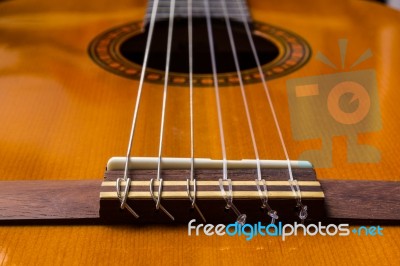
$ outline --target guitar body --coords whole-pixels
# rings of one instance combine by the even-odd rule
[[[108,158],[125,155],[139,81],[122,77],[107,71],[95,64],[88,54],[88,46],[96,36],[109,29],[129,22],[142,20],[146,10],[146,1],[110,1],[83,2],[74,0],[63,2],[13,0],[0,3],[0,180],[49,180],[102,179]],[[318,179],[371,180],[399,181],[398,159],[400,152],[396,145],[400,130],[398,104],[400,97],[400,79],[397,71],[400,67],[400,34],[399,13],[377,4],[360,1],[284,1],[248,1],[254,20],[278,26],[295,33],[307,41],[313,53],[308,63],[293,73],[267,82],[269,87],[281,128],[291,159],[297,159],[307,150],[323,149],[321,138],[332,140],[332,164],[316,168]],[[151,226],[138,228],[125,226],[7,226],[0,228],[0,264],[8,265],[53,264],[79,265],[84,264],[140,264],[171,263],[229,265],[243,263],[262,264],[266,262],[276,264],[398,264],[400,229],[392,227],[384,227],[384,236],[312,237],[296,236],[283,241],[277,237],[256,237],[249,242],[240,237],[188,236],[186,226],[171,227]],[[336,74],[368,70],[375,72],[377,97],[371,100],[379,102],[379,126],[355,133],[358,143],[371,145],[379,151],[379,156],[363,162],[357,161],[358,156],[348,151],[350,132],[307,139],[299,139],[293,130],[293,112],[289,103],[290,91],[287,86],[294,79]],[[163,157],[190,157],[189,89],[184,86],[171,86],[168,91],[163,150]],[[240,90],[233,83],[220,89],[227,154],[228,159],[255,158],[248,130]],[[221,159],[221,151],[214,91],[212,86],[194,89],[195,157]],[[162,84],[145,82],[132,155],[156,157],[158,150],[163,88]],[[245,85],[260,155],[263,159],[285,159],[261,83]],[[348,39],[345,63],[342,68],[338,43],[339,39]],[[369,48],[372,52],[372,57],[351,68],[352,64]],[[336,65],[336,70],[315,58],[320,51]],[[317,113],[321,105],[310,105],[302,110]]]

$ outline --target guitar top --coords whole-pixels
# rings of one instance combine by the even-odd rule
[[[0,2],[0,180],[102,180],[108,159],[126,154],[138,90],[145,43],[142,29],[149,29],[150,18],[147,1],[68,1],[56,3],[49,1],[10,0]],[[248,2],[249,14],[244,17],[251,20],[257,47],[263,47],[261,61],[280,128],[290,159],[312,161],[318,179],[400,181],[398,166],[399,150],[396,145],[400,130],[398,104],[400,97],[400,78],[396,71],[400,68],[400,13],[382,5],[367,1],[252,1]],[[400,228],[383,226],[383,236],[361,236],[352,233],[348,236],[293,236],[286,239],[258,236],[248,241],[242,236],[189,235],[186,225],[173,227],[159,226],[99,226],[64,225],[60,226],[0,226],[0,265],[156,264],[265,264],[369,264],[398,265]],[[231,160],[254,159],[254,151],[247,122],[245,108],[233,61],[225,55],[223,43],[228,37],[216,33],[219,95],[227,159]],[[157,53],[151,57],[144,81],[131,156],[142,157],[157,157],[159,153],[160,131],[165,73],[165,52],[160,44],[164,36],[156,30],[153,39]],[[172,56],[182,48],[173,45],[165,118],[162,151],[162,157],[191,158],[189,83],[185,66]],[[219,160],[223,157],[214,87],[215,83],[210,66],[195,65],[197,61],[210,56],[199,53],[194,55],[195,62],[193,99],[194,143],[195,157]],[[257,67],[250,62],[242,73],[260,159],[286,159]],[[198,45],[209,45],[202,37],[202,22],[194,19],[194,39]],[[251,54],[240,54],[238,59],[249,58]]]

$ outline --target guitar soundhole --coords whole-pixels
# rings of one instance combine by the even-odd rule
[[[95,62],[108,71],[127,78],[139,80],[141,73],[147,37],[147,27],[141,22],[134,22],[107,30],[95,38],[89,46],[89,54]],[[269,24],[253,21],[251,30],[263,73],[266,80],[274,79],[289,74],[303,66],[310,59],[311,51],[306,41],[296,34]],[[188,35],[188,25],[186,19],[176,19],[174,29],[171,53],[169,84],[176,86],[188,86],[189,82]],[[193,55],[194,71],[193,82],[195,86],[213,86],[213,81],[210,51],[206,23],[205,19],[193,19]],[[239,84],[228,34],[224,20],[213,19],[212,24],[219,86],[234,86]],[[145,82],[164,84],[166,56],[168,29],[168,21],[158,21],[155,26],[145,76]],[[245,29],[241,23],[232,21],[232,28],[243,81],[245,84],[261,82],[261,77],[255,61]]]
[[[196,74],[212,74],[211,59],[206,21],[206,19],[193,19],[193,72]],[[171,49],[170,71],[172,72],[184,74],[189,72],[188,45],[188,21],[185,19],[176,19],[174,24],[173,39]],[[216,64],[218,73],[223,73],[236,72],[235,64],[225,21],[217,19],[213,19],[212,23],[215,48]],[[148,67],[161,71],[165,71],[166,59],[166,53],[168,30],[168,21],[158,21],[155,26],[148,62]],[[257,67],[245,29],[242,23],[232,21],[231,24],[237,53],[241,70],[247,70]],[[126,40],[121,44],[120,49],[122,56],[132,62],[140,65],[143,61],[145,48],[147,37],[147,29],[145,32],[131,37]],[[279,54],[279,50],[277,46],[269,40],[253,34],[254,41],[261,64],[264,65],[269,63],[276,59]]]

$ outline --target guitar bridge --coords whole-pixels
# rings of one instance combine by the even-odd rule
[[[117,193],[116,186],[117,178],[124,178],[124,167],[126,158],[120,157],[110,159],[100,193],[100,217],[108,222],[157,223],[171,223],[172,219],[163,212],[156,209],[154,199],[159,197],[163,206],[174,217],[173,221],[177,223],[186,223],[193,219],[200,221],[205,220],[209,223],[223,223],[227,224],[235,222],[237,214],[228,207],[221,190],[220,181],[227,192],[231,182],[232,201],[238,210],[247,216],[247,223],[271,223],[271,218],[267,210],[262,208],[263,204],[257,181],[256,160],[228,161],[228,177],[231,181],[223,179],[222,161],[207,159],[195,159],[194,179],[190,184],[189,197],[187,187],[190,174],[190,159],[184,158],[163,158],[161,175],[163,182],[160,190],[160,181],[156,180],[158,158],[130,158],[128,176],[131,180],[126,203],[139,214],[139,218],[135,218],[128,212],[120,209],[120,199]],[[266,198],[269,206],[278,213],[279,221],[286,222],[299,222],[298,194],[294,193],[289,179],[287,161],[279,161],[261,160],[261,174],[266,186]],[[307,222],[320,221],[325,216],[324,207],[324,195],[311,164],[303,161],[292,161],[291,165],[294,178],[297,182],[303,206],[307,206]],[[191,200],[196,197],[196,205],[203,215],[193,210]],[[124,192],[126,183],[122,181],[120,185]],[[150,190],[151,183],[153,188],[153,196]],[[196,181],[196,191],[194,187],[194,180]],[[161,190],[161,195],[157,192]]]

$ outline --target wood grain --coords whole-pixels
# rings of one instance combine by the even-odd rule
[[[400,197],[400,182],[381,182],[340,180],[320,180],[325,196],[326,217],[332,221],[341,222],[349,221],[353,223],[387,223],[400,224],[400,207],[399,203]]]
[[[95,222],[99,219],[99,195],[101,182],[96,180],[79,180],[75,181],[4,181],[0,182],[0,220],[5,223],[14,224],[26,223],[27,224],[71,224],[75,223],[88,224]]]
[[[0,2],[0,179],[5,181],[28,180],[86,180],[95,178],[102,179],[108,158],[125,155],[138,83],[106,72],[93,63],[87,54],[87,46],[93,38],[106,29],[132,21],[141,21],[146,11],[146,0],[84,1],[15,0]],[[350,236],[346,237],[294,237],[283,241],[278,238],[257,237],[250,241],[237,237],[187,236],[187,228],[155,226],[135,228],[128,226],[0,226],[0,265],[151,265],[155,264],[194,265],[263,265],[267,262],[272,265],[400,265],[399,250],[400,228],[385,226],[383,237]],[[320,180],[331,177],[340,180],[399,181],[398,159],[400,151],[397,147],[400,129],[398,105],[400,101],[400,75],[396,74],[400,66],[400,41],[399,12],[368,1],[319,1],[271,0],[267,2],[250,0],[250,10],[254,19],[288,29],[306,39],[310,44],[314,55],[305,67],[290,75],[268,83],[290,156],[296,160],[304,150],[321,148],[321,139],[297,141],[292,134],[286,84],[289,79],[357,70],[373,69],[376,73],[382,127],[380,131],[359,133],[357,142],[375,146],[382,153],[378,163],[356,163],[347,161],[347,136],[332,136],[332,166],[315,169]],[[172,87],[169,91],[163,157],[190,157],[188,89]],[[195,145],[196,157],[221,159],[220,140],[215,132],[218,126],[213,88],[195,89]],[[236,87],[221,90],[228,159],[254,158],[254,154],[248,136],[241,96]],[[134,156],[157,156],[162,94],[162,86],[145,84],[136,141],[133,148]],[[284,159],[262,87],[258,83],[246,88],[261,158]],[[341,69],[338,39],[348,39],[345,68]],[[349,68],[366,49],[371,49],[373,56],[355,68]],[[333,69],[316,60],[315,54],[323,52],[339,69]],[[309,105],[311,111],[322,112],[315,105]]]

